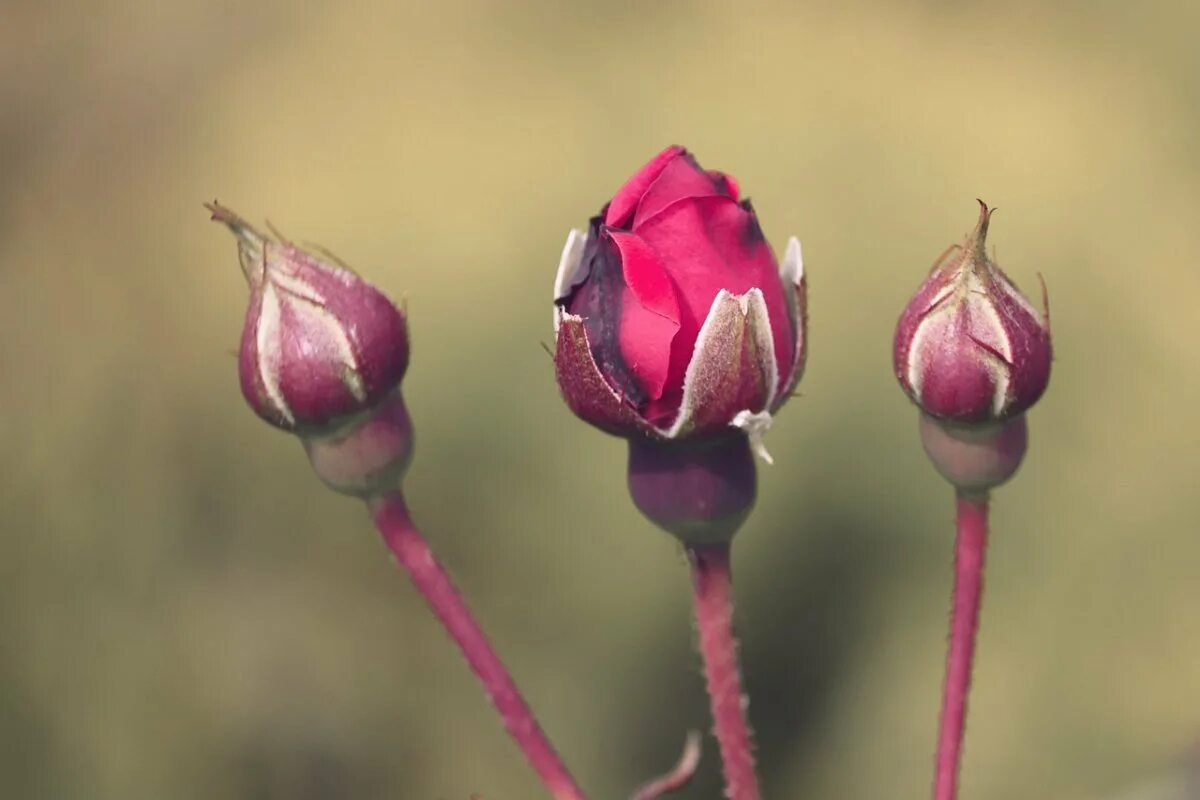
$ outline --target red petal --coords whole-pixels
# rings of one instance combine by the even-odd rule
[[[653,249],[635,235],[621,232],[608,231],[621,256],[622,272],[626,286],[620,307],[619,340],[622,357],[652,401],[662,396],[671,366],[672,343],[680,327],[680,312],[676,288]]]
[[[679,146],[672,146],[667,148],[644,166],[617,191],[609,205],[604,220],[605,225],[616,227],[625,227],[632,218],[641,197],[657,178],[670,161],[687,151]]]
[[[715,196],[684,200],[671,206],[639,228],[638,235],[656,251],[659,261],[678,289],[680,329],[673,342],[668,379],[661,404],[645,412],[650,420],[672,416],[679,403],[683,381],[697,335],[720,288],[738,295],[756,287],[762,291],[769,315],[781,386],[785,385],[794,365],[795,340],[783,287],[774,256],[764,240],[752,213],[728,197]]]
[[[644,241],[634,234],[617,231],[607,231],[621,255],[622,272],[626,284],[645,308],[678,323],[679,306],[675,287],[654,250]]]
[[[649,188],[643,194],[638,204],[632,227],[635,232],[641,224],[672,204],[685,198],[721,195],[727,194],[725,183],[718,172],[717,180],[701,168],[690,154],[685,153],[669,162]]]
[[[725,193],[729,195],[735,201],[740,199],[740,189],[736,179],[732,176],[715,170],[711,170],[707,173],[715,181],[724,181],[726,189]]]

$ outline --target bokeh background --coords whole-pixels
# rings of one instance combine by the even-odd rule
[[[0,796],[15,798],[173,798],[524,800],[542,795],[458,656],[389,559],[359,505],[320,489],[294,440],[266,428],[241,403],[233,358],[246,296],[231,237],[200,208],[211,198],[333,250],[410,307],[414,349],[406,390],[420,440],[408,486],[413,512],[455,574],[574,770],[598,798],[616,798],[675,759],[685,728],[707,728],[704,691],[692,648],[687,575],[678,546],[640,518],[625,495],[623,445],[577,422],[559,401],[547,353],[552,277],[567,228],[583,224],[630,172],[672,141],[740,179],[777,249],[792,232],[802,237],[810,276],[811,358],[801,389],[769,435],[776,466],[762,469],[759,507],[736,544],[740,632],[766,791],[771,798],[919,798],[928,792],[950,584],[952,497],[920,453],[913,411],[889,373],[893,320],[937,254],[974,224],[977,195],[999,207],[991,237],[1005,270],[1028,289],[1043,274],[1051,292],[1057,360],[1049,393],[1031,415],[1032,450],[1018,479],[999,492],[963,790],[974,800],[1081,800],[1184,796],[1181,766],[1200,738],[1200,580],[1196,221],[1200,213],[1200,5],[1190,2],[601,3],[585,2],[4,2],[0,8],[0,655]],[[710,742],[700,777],[683,798],[718,798],[717,758]]]

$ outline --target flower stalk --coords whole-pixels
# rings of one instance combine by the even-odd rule
[[[711,544],[694,544],[687,547],[692,576],[694,611],[714,726],[713,730],[720,749],[726,797],[730,800],[759,800],[760,796],[753,752],[752,736],[746,715],[748,699],[743,691],[733,625],[734,605],[729,541]]]
[[[936,758],[934,800],[956,800],[968,701],[983,590],[983,579],[988,530],[988,493],[976,494],[959,491],[957,495],[957,529],[955,545],[955,573],[949,637]]]
[[[554,800],[584,800],[585,796],[548,739],[499,656],[458,592],[451,579],[413,522],[400,492],[396,491],[367,501],[372,517],[386,544],[447,632],[459,647],[503,722],[505,728],[521,750]]]
[[[550,743],[505,666],[408,514],[400,489],[413,452],[413,428],[399,388],[410,357],[405,314],[384,295],[322,250],[303,249],[279,237],[263,233],[229,210],[214,203],[207,205],[215,220],[226,225],[238,240],[239,259],[250,287],[250,299],[239,352],[239,374],[246,403],[267,422],[299,437],[316,475],[332,490],[364,499],[388,547],[475,672],[508,731],[555,800],[585,800],[585,796]]]
[[[948,649],[935,762],[934,800],[956,800],[983,585],[983,574],[988,532],[988,492],[1009,480],[1020,467],[1028,446],[1027,410],[1045,393],[1053,360],[1048,305],[1043,284],[1042,310],[1037,310],[987,254],[986,241],[993,210],[981,201],[978,222],[963,244],[945,251],[900,316],[893,341],[894,372],[903,390],[919,409],[919,430],[923,448],[940,475],[955,488],[957,500],[954,581]]]

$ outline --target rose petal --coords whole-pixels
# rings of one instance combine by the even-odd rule
[[[610,236],[621,257],[622,273],[626,287],[619,329],[620,348],[625,361],[640,383],[650,402],[661,397],[668,377],[673,340],[679,329],[679,305],[675,286],[652,249],[634,234],[609,231],[605,235]]]
[[[706,172],[696,162],[691,154],[685,152],[670,161],[640,199],[631,228],[636,232],[641,224],[677,201],[690,197],[725,196],[729,195],[723,176]]]
[[[653,247],[678,291],[680,304],[680,329],[673,343],[669,374],[661,403],[645,411],[652,421],[672,413],[681,396],[683,380],[697,335],[718,292],[723,289],[733,294],[743,294],[753,288],[761,289],[770,320],[781,389],[794,368],[795,341],[786,298],[775,259],[750,209],[726,197],[712,196],[679,201],[663,211],[638,229],[638,235]]]
[[[739,185],[734,177],[716,170],[711,170],[707,172],[714,182],[724,183],[724,190],[717,193],[727,195],[736,201],[740,199],[740,190]]]
[[[588,278],[569,299],[567,308],[570,313],[583,317],[596,363],[612,387],[628,402],[639,407],[661,395],[669,370],[672,341],[679,327],[677,302],[671,282],[651,249],[631,234],[605,231],[600,234],[588,268]],[[629,252],[627,258],[622,251],[622,246]]]
[[[665,149],[643,167],[618,190],[609,205],[605,214],[604,223],[612,227],[624,227],[631,220],[640,199],[669,162],[687,151],[679,146],[672,146]]]

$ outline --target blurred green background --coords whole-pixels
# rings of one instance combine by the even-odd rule
[[[768,438],[777,465],[761,469],[759,507],[737,542],[740,634],[767,795],[776,798],[916,798],[928,793],[950,583],[952,499],[919,450],[915,413],[890,376],[891,326],[936,255],[974,224],[977,195],[999,207],[991,236],[1004,269],[1024,287],[1049,284],[1058,358],[1048,394],[1031,415],[1031,451],[1019,478],[999,492],[963,790],[973,800],[1108,798],[1169,769],[1200,739],[1200,580],[1196,221],[1200,211],[1200,4],[1188,2],[595,3],[439,3],[5,2],[0,8],[0,529],[0,796],[16,798],[358,798],[527,800],[542,794],[457,655],[387,556],[359,505],[320,489],[295,441],[264,426],[241,403],[233,360],[246,294],[231,238],[200,207],[213,197],[298,239],[323,243],[410,307],[414,349],[405,389],[419,434],[409,501],[575,771],[597,798],[616,798],[675,759],[685,728],[707,728],[705,700],[691,641],[687,576],[678,547],[640,518],[625,494],[623,445],[574,420],[558,397],[549,360],[551,283],[562,242],[645,160],[673,141],[739,178],[777,249],[794,233],[802,238],[810,276],[811,356],[805,380]],[[712,742],[688,799],[721,794]]]

